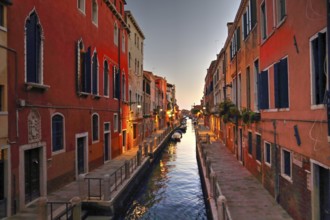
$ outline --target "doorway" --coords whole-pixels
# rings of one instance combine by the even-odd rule
[[[110,123],[104,123],[104,162],[109,161],[111,158],[111,143],[110,139],[111,135]]]
[[[123,130],[122,135],[123,138],[122,143],[122,151],[125,152],[126,150],[126,137],[127,133],[126,135],[126,130]]]
[[[26,150],[24,153],[24,162],[25,168],[24,166],[25,176],[25,202],[26,204],[40,197],[40,154],[39,149],[41,148],[33,148],[35,149]]]
[[[87,133],[77,134],[76,135],[76,169],[77,179],[80,174],[84,174],[88,172],[88,133],[86,132]]]

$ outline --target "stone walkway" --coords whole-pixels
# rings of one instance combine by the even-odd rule
[[[211,161],[211,165],[216,174],[222,193],[227,198],[227,205],[231,216],[233,220],[238,220],[242,219],[247,220],[257,220],[255,219],[271,220],[292,219],[280,205],[276,203],[274,199],[256,178],[243,166],[238,162],[234,156],[220,141],[213,138],[214,134],[204,127],[200,125],[199,134],[202,135],[210,134],[211,138],[211,144],[207,144],[203,145],[207,152],[207,157],[209,157]]]

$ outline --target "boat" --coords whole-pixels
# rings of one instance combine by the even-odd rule
[[[180,132],[176,131],[172,134],[171,139],[175,141],[180,141],[181,137],[182,139],[182,134]]]

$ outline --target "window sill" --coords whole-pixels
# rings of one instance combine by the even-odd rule
[[[82,92],[78,92],[78,96],[81,97],[87,97],[89,94],[90,93]]]
[[[36,83],[26,82],[25,85],[27,91],[38,90],[43,92],[48,90],[51,87],[48,85],[40,84]]]
[[[285,174],[281,173],[281,176],[288,181],[288,182],[293,183],[293,181],[291,177]]]
[[[271,168],[271,164],[267,162],[264,162],[264,163],[267,167]]]
[[[311,105],[311,110],[316,110],[325,109],[325,105],[323,104],[319,104],[317,105]]]
[[[101,96],[97,95],[92,95],[92,99],[98,100],[102,97]]]
[[[0,30],[4,32],[7,32],[7,28],[2,26],[0,26]]]
[[[4,111],[0,111],[0,116],[4,116],[8,115],[8,112]]]
[[[92,140],[92,144],[95,144],[100,142],[99,138],[98,140]]]
[[[55,151],[52,151],[52,156],[59,155],[57,154],[65,153],[65,148],[63,148],[63,149]]]
[[[86,16],[85,10],[83,10],[80,8],[78,8],[78,11],[85,16]]]
[[[286,14],[280,21],[279,20],[276,26],[277,30],[278,29],[284,24],[282,23],[285,23],[287,16]]]

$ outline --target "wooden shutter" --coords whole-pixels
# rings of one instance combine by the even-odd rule
[[[279,75],[280,83],[280,91],[279,89],[280,95],[280,108],[287,108],[289,107],[289,103],[288,84],[288,71],[287,58],[280,60],[280,77]]]
[[[280,65],[281,64],[277,63],[274,66],[274,88],[275,104],[275,108],[280,108],[280,73],[279,69]]]
[[[85,92],[90,93],[91,93],[91,49],[89,46],[85,56],[85,71],[84,75],[85,83],[85,90],[86,88]]]
[[[37,37],[38,33],[37,27],[38,19],[36,14],[32,13],[30,17],[27,21],[25,26],[26,28],[26,59],[27,67],[26,78],[27,82],[38,83],[38,72],[37,74],[38,68],[38,62],[40,62],[38,56],[39,56],[38,52],[40,52],[40,49],[38,49],[38,42],[41,36]]]
[[[260,98],[259,101],[260,105],[260,109],[268,109],[269,107],[269,100],[268,83],[268,71],[262,71],[260,75],[259,73],[259,80],[258,84],[259,86],[258,94]]]
[[[93,86],[92,91],[95,96],[98,92],[98,64],[97,53],[94,53],[93,60],[92,77],[93,75],[92,82]]]
[[[251,27],[252,29],[255,25],[257,21],[257,16],[256,12],[257,12],[256,4],[256,0],[250,0],[251,6]]]

